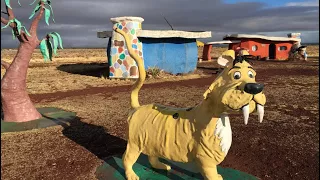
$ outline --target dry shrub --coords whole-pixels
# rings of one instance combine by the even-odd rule
[[[146,70],[147,76],[148,77],[152,76],[150,77],[154,78],[158,78],[160,76],[161,70],[161,69],[155,66],[154,67],[150,67]]]

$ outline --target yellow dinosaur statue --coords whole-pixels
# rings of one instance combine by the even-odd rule
[[[127,136],[128,141],[126,150],[123,156],[123,163],[127,180],[138,180],[139,178],[131,168],[141,153],[146,154],[152,167],[159,169],[171,170],[170,166],[164,163],[160,162],[158,158],[162,158],[183,164],[194,163],[197,168],[205,179],[214,180],[219,180],[224,179],[217,173],[217,165],[223,161],[231,145],[232,135],[228,113],[239,111],[243,111],[244,119],[244,123],[248,124],[249,113],[257,110],[259,121],[262,123],[266,98],[262,91],[264,86],[255,82],[256,73],[251,66],[245,59],[238,57],[234,60],[236,53],[232,50],[228,50],[218,59],[218,63],[225,68],[205,92],[203,102],[192,108],[178,108],[168,107],[157,104],[139,105],[138,98],[138,92],[142,86],[146,75],[142,59],[132,51],[131,41],[125,32],[115,27],[114,30],[122,35],[125,39],[129,54],[137,63],[139,70],[139,78],[133,88],[131,95],[131,105],[133,109],[129,114]]]

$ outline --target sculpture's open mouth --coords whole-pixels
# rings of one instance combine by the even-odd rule
[[[256,111],[258,115],[258,119],[260,123],[262,123],[264,115],[264,106],[258,103],[254,102],[256,107]],[[246,124],[247,126],[248,123],[250,111],[250,105],[248,104],[246,105],[241,108],[240,109],[242,110],[244,118],[244,124]]]
[[[230,110],[235,111],[239,111],[241,110],[243,114],[244,120],[244,124],[247,125],[248,123],[250,111],[250,107],[256,108],[252,110],[251,111],[251,112],[255,110],[256,111],[258,115],[258,119],[260,123],[262,123],[264,115],[264,106],[260,104],[253,100],[251,100],[250,103],[248,103],[240,108],[236,109],[231,108],[229,105],[226,105]]]

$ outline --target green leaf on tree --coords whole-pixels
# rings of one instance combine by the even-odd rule
[[[50,34],[53,34],[57,36],[59,40],[59,44],[61,49],[63,49],[61,35],[60,37],[59,33],[55,32],[51,32]]]
[[[17,29],[18,31],[19,36],[21,32],[21,22],[16,19],[14,19],[14,23],[15,21]]]
[[[50,7],[52,15],[52,19],[55,24],[55,22],[54,17],[53,10],[51,5],[47,3],[48,6]]]
[[[51,36],[53,40],[53,51],[56,56],[57,54],[58,42],[58,38],[56,34],[49,33],[51,34],[48,35]]]
[[[27,30],[25,26],[21,26],[21,28],[24,28],[25,33],[29,36],[31,36],[29,32]]]
[[[5,4],[8,8],[12,9],[10,5],[10,0],[5,0]]]
[[[13,40],[16,38],[15,35],[13,28],[12,31]]]
[[[9,20],[7,24],[0,29],[2,29],[7,28],[13,21],[14,23],[14,19],[10,20]]]
[[[33,18],[33,17],[38,10],[40,9],[40,5],[38,4],[33,11],[29,18],[29,19]]]
[[[11,19],[13,20],[8,21],[7,25],[1,28],[2,29],[6,28],[7,27],[12,23],[15,23],[18,31],[19,36],[21,33],[21,29],[24,28],[25,33],[29,36],[31,36],[25,27],[24,25],[23,27],[20,21],[16,19]],[[16,34],[15,33],[13,29],[12,30],[13,39],[15,39]]]
[[[49,60],[52,61],[52,44],[48,38],[46,41],[46,43],[47,47],[49,56]]]
[[[28,5],[33,5],[37,0],[35,0],[30,4]]]
[[[47,24],[48,25],[49,25],[50,11],[49,9],[45,8],[45,21]]]
[[[45,61],[49,59],[49,52],[47,46],[46,39],[43,39],[40,44],[40,51],[43,56]]]

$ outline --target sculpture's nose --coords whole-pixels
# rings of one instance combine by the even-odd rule
[[[259,93],[263,90],[264,86],[263,84],[253,83],[247,83],[246,85],[245,83],[244,91],[247,93],[254,95]]]

